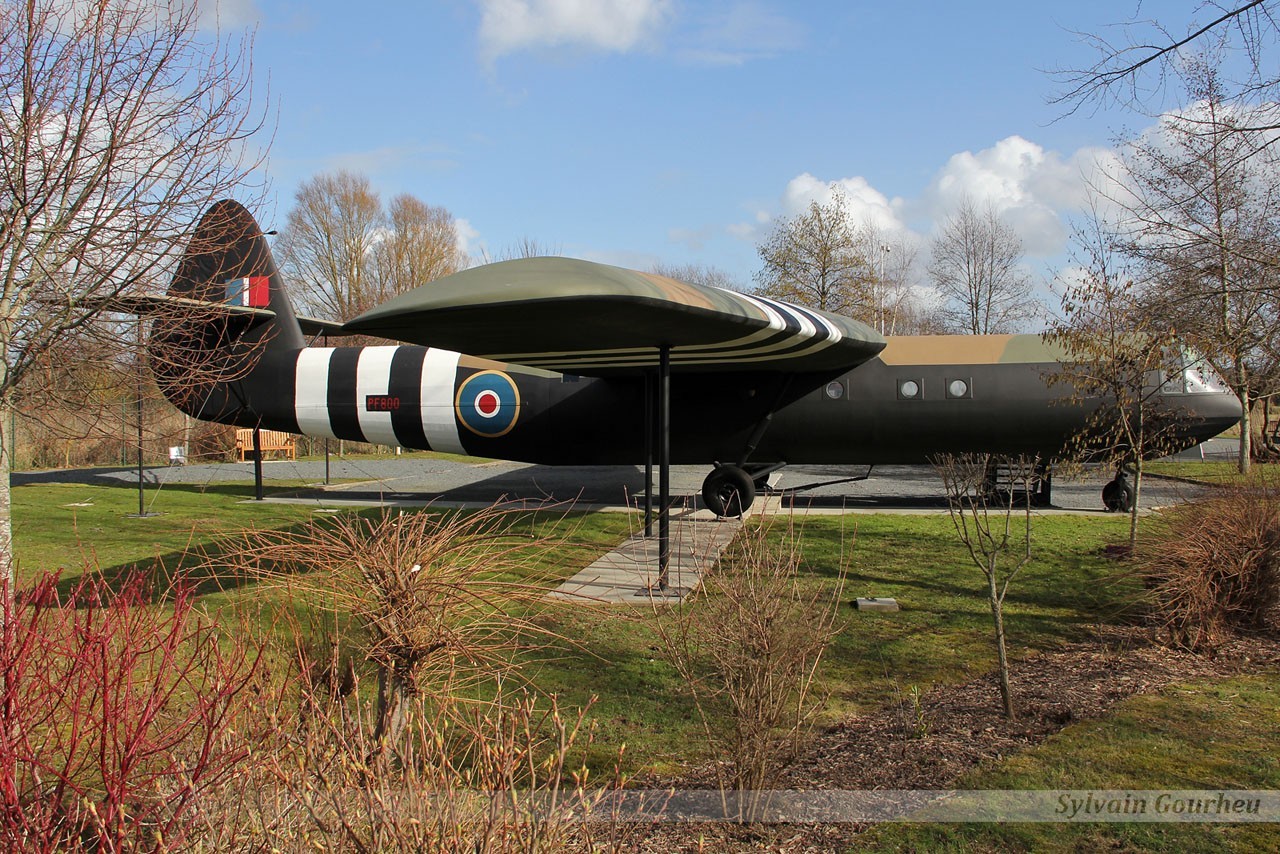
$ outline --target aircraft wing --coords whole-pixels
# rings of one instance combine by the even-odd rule
[[[849,369],[875,356],[886,343],[872,328],[849,318],[727,290],[684,283],[669,278],[576,259],[545,257],[502,262],[469,269],[406,292],[344,324],[343,333],[371,335],[563,372],[593,376],[636,373],[657,363],[659,346],[670,345],[673,371],[733,371],[760,370],[807,372]]]

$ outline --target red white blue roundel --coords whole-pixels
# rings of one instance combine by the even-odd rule
[[[499,371],[483,371],[470,376],[461,384],[456,395],[455,410],[459,421],[472,432],[483,437],[492,438],[504,435],[512,429],[516,422],[519,408],[519,395],[515,384],[507,374]]]

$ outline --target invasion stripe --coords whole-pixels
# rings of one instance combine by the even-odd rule
[[[431,450],[461,454],[467,453],[461,441],[454,409],[454,397],[460,353],[430,347],[426,354],[421,379],[422,420],[426,439]]]
[[[412,346],[402,346],[397,349],[390,367],[390,386],[392,393],[400,398],[400,406],[390,413],[392,426],[400,446],[411,448],[429,448],[423,425],[422,395],[421,380],[427,348]]]
[[[338,438],[332,428],[328,406],[328,380],[330,360],[334,350],[330,348],[305,348],[298,353],[295,374],[295,395],[294,408],[299,432],[305,435]]]
[[[361,427],[356,399],[357,389],[357,372],[361,348],[357,347],[334,348],[329,364],[327,401],[333,432],[342,438],[366,442]]]
[[[393,446],[400,444],[394,431],[390,411],[368,411],[367,398],[372,395],[385,397],[391,395],[391,365],[399,346],[382,346],[360,347],[356,375],[355,392],[356,416],[366,441]]]

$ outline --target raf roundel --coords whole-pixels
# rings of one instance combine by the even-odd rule
[[[508,375],[499,371],[483,371],[470,376],[458,388],[455,403],[455,411],[460,422],[474,434],[487,438],[495,438],[504,435],[515,426],[519,409],[519,394],[516,386]]]

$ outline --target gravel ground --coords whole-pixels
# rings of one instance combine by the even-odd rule
[[[643,468],[634,466],[556,467],[497,461],[470,463],[417,458],[370,460],[333,458],[330,467],[331,486],[324,487],[324,461],[266,461],[263,479],[271,495],[281,491],[273,482],[288,481],[312,484],[292,492],[296,497],[365,500],[435,500],[488,503],[501,499],[572,501],[593,505],[622,505],[643,493]],[[946,507],[940,478],[929,466],[887,466],[874,468],[865,480],[866,466],[794,466],[781,470],[776,482],[784,507],[884,511],[904,510],[939,511]],[[205,484],[253,481],[253,463],[227,463],[143,468],[147,484]],[[1071,512],[1102,511],[1100,492],[1109,474],[1098,470],[1082,478],[1054,480],[1053,505]],[[70,482],[74,483],[137,484],[137,469],[123,467],[16,473],[13,484]],[[1142,498],[1143,507],[1163,506],[1200,491],[1198,487],[1177,480],[1147,478]],[[697,496],[708,466],[673,466],[672,491],[678,502]]]

